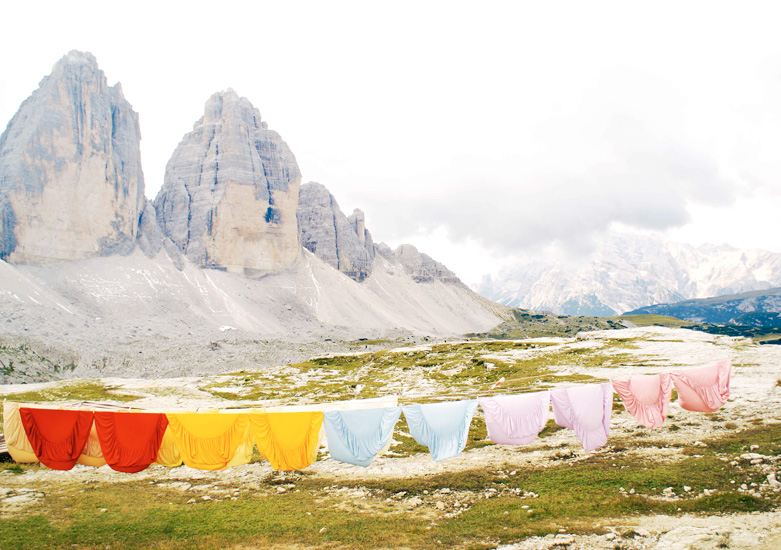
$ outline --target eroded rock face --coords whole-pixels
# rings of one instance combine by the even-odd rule
[[[222,269],[249,275],[277,270],[292,265],[300,258],[296,213],[301,175],[294,156],[284,141],[261,120],[260,112],[245,98],[240,97],[232,90],[214,94],[206,103],[204,116],[194,124],[193,131],[185,135],[167,165],[164,184],[154,203],[158,221],[164,234],[196,265]]]
[[[377,247],[377,252],[389,260],[399,262],[407,273],[418,283],[430,282],[436,280],[448,283],[461,283],[456,274],[448,269],[442,264],[434,260],[429,256],[418,251],[413,245],[407,244],[402,244],[393,250],[384,243],[380,243]]]
[[[330,265],[357,281],[362,281],[371,274],[372,264],[374,257],[374,247],[370,233],[366,230],[363,212],[356,209],[349,218],[344,215],[335,199],[325,186],[315,182],[310,182],[301,186],[297,214],[301,243],[305,248]]]
[[[120,85],[110,86],[92,54],[72,51],[55,64],[51,74],[43,79],[38,88],[21,106],[0,137],[0,258],[13,263],[44,263],[61,260],[74,260],[114,254],[127,254],[133,250],[139,217],[144,201],[144,182],[140,158],[140,133],[138,116],[124,97]]]

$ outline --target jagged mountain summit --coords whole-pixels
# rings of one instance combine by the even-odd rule
[[[248,274],[265,273],[290,266],[300,258],[296,213],[301,176],[295,157],[285,142],[261,119],[260,112],[247,99],[230,90],[213,94],[206,103],[204,115],[195,124],[192,131],[184,136],[168,163],[163,186],[154,201],[156,216],[164,235],[174,243],[188,259],[197,265]]]
[[[362,211],[356,209],[350,218],[344,215],[334,197],[325,186],[315,182],[309,182],[300,187],[297,215],[301,243],[304,247],[326,263],[357,281],[361,281],[370,275],[375,254],[375,250],[372,238],[365,226],[365,219]]]
[[[21,106],[0,137],[0,259],[14,263],[42,263],[63,260],[75,260],[115,254],[129,254],[134,248],[139,216],[144,203],[144,183],[140,155],[140,133],[138,116],[124,97],[120,85],[108,86],[106,77],[91,54],[72,50],[55,64],[50,75],[43,78],[38,88]]]
[[[781,254],[760,250],[741,250],[726,246],[703,245],[699,247],[666,241],[660,237],[622,234],[612,234],[601,244],[588,262],[571,265],[561,262],[532,261],[519,263],[503,270],[498,275],[485,277],[477,289],[480,294],[501,304],[562,314],[608,316],[618,314],[644,306],[772,288],[781,285]]]
[[[0,196],[3,256],[0,260],[0,316],[5,320],[2,337],[24,351],[29,342],[63,354],[79,376],[98,373],[166,375],[219,370],[210,357],[187,351],[229,338],[240,356],[230,365],[246,368],[255,360],[283,362],[299,356],[252,359],[259,338],[291,343],[371,338],[454,335],[490,330],[509,315],[507,309],[474,293],[444,266],[408,244],[392,249],[383,243],[375,244],[360,209],[346,217],[329,191],[316,183],[300,186],[301,175],[293,154],[278,134],[269,129],[251,103],[231,90],[215,94],[207,101],[204,115],[183,138],[167,165],[164,185],[153,202],[145,199],[139,152],[138,118],[117,87],[109,88],[90,53],[70,52],[22,106],[0,141]],[[13,372],[6,379],[32,380],[47,374]]]

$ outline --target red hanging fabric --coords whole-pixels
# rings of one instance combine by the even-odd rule
[[[145,469],[155,460],[168,424],[168,420],[165,414],[121,411],[95,411],[95,423],[102,452],[107,464],[114,470],[130,473],[135,473]]]
[[[46,409],[40,409],[21,407],[20,414],[24,429],[30,443],[39,461],[51,469],[60,470],[69,470],[75,465],[87,442],[93,420],[93,411]]]

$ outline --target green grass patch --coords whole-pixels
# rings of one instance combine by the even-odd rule
[[[76,382],[64,382],[54,386],[36,391],[7,394],[3,398],[17,402],[43,402],[69,400],[84,401],[113,401],[128,402],[142,398],[138,395],[124,393],[116,386],[107,385],[94,381],[85,380]]]
[[[669,316],[649,314],[638,314],[634,315],[624,315],[612,318],[617,321],[625,320],[642,327],[649,326],[658,326],[676,328],[691,326],[696,325],[694,323]]]

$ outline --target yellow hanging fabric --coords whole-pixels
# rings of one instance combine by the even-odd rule
[[[250,423],[253,439],[260,453],[267,458],[275,470],[299,470],[307,467],[314,463],[317,457],[320,430],[323,422],[323,413],[319,411],[299,412],[278,412],[270,413],[252,410],[250,414]]]
[[[30,443],[25,432],[19,411],[19,403],[7,401],[5,401],[3,411],[4,434],[8,451],[13,460],[18,463],[36,463],[38,460]]]
[[[182,464],[182,458],[177,443],[176,436],[169,424],[164,434],[162,442],[157,454],[154,464],[170,467],[176,467]],[[170,423],[170,417],[168,414],[169,421]]]
[[[87,442],[77,461],[80,464],[96,467],[100,467],[106,465],[95,424],[93,419]]]
[[[229,413],[206,412],[198,413],[167,414],[170,428],[176,436],[177,443],[183,462],[189,467],[206,470],[219,470],[231,465],[246,463],[251,455],[251,445],[247,454],[247,443],[249,432],[249,415],[245,413],[241,414]]]

